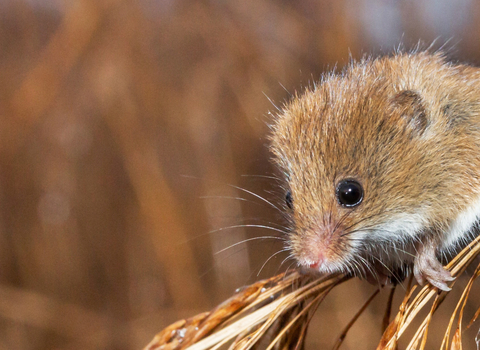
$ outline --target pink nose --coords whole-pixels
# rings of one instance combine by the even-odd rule
[[[318,269],[324,261],[324,258],[322,254],[318,254],[317,258],[314,262],[309,265],[310,268],[314,269]]]

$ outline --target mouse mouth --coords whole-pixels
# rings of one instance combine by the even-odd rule
[[[326,274],[342,272],[350,272],[350,269],[348,268],[348,264],[345,263],[341,261],[331,261],[325,260],[321,262],[315,262],[308,265],[307,265],[310,269],[323,274]]]

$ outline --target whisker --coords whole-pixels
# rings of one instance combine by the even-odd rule
[[[252,200],[247,199],[242,197],[229,196],[213,195],[207,195],[205,196],[201,196],[198,198],[203,199],[232,199],[246,202],[253,203],[257,205],[261,205],[259,203]]]
[[[293,253],[290,253],[281,263],[279,266],[280,267],[288,260],[292,258],[294,258],[294,257]]]
[[[239,242],[233,244],[214,253],[214,255],[220,254],[221,253],[227,250],[244,243],[255,240],[262,239],[274,239],[284,241],[286,240],[280,237],[270,236],[262,236],[260,237],[256,237],[243,240]]]
[[[387,213],[392,211],[396,211],[396,209],[387,209],[385,210],[384,210],[380,213],[370,215],[363,218],[355,222],[350,226],[346,228],[345,227],[345,231],[347,231],[353,227],[357,225],[366,220],[368,220],[372,218],[381,214]]]
[[[353,260],[348,260],[346,263],[347,267],[347,271],[355,276],[357,276],[361,275],[361,272],[359,268],[357,263]]]
[[[414,258],[416,257],[417,256],[407,251],[397,247],[394,247],[393,244],[391,246],[393,247],[395,251],[399,251],[413,258]]]
[[[283,225],[277,222],[274,222],[256,217],[244,217],[237,220],[234,223],[239,224],[243,222],[252,222],[252,224],[258,223],[261,224],[267,224],[271,226],[269,227],[275,227],[279,229],[283,229],[287,232],[290,233],[291,229],[291,227]]]
[[[218,262],[214,264],[209,268],[205,271],[199,275],[199,278],[202,278],[209,273],[215,270],[217,267]],[[220,262],[223,262],[230,258],[236,254],[246,249],[247,248],[243,248],[237,251],[233,251],[230,255],[229,253],[227,256],[220,258]]]
[[[334,234],[337,230],[339,227],[353,211],[349,211],[342,215],[342,217],[338,221],[335,226],[333,230],[332,229],[332,234]]]
[[[279,232],[283,234],[288,235],[288,232],[287,232],[283,230],[268,226],[262,225],[255,225],[247,224],[244,224],[240,225],[234,225],[217,229],[209,231],[208,234],[218,232],[225,230],[239,228],[261,228],[268,229],[274,231]]]
[[[416,255],[413,254],[396,246],[393,241],[384,239],[386,240],[381,240],[382,244],[383,245],[378,245],[384,249],[385,253],[388,253],[383,246],[385,243],[394,249],[394,251],[399,251],[414,258]],[[356,232],[363,231],[373,231],[384,232],[392,234],[395,232],[383,229],[358,229],[360,230],[355,230],[349,233],[351,233],[351,234]],[[361,239],[349,238],[349,240],[361,242],[365,241]]]
[[[363,265],[377,280],[378,282],[378,277],[377,273],[366,259],[360,256],[359,257],[363,263],[362,267]],[[364,277],[366,278],[366,271]]]
[[[382,228],[377,228],[379,227],[375,224],[371,224],[373,225],[368,225],[364,227],[356,229],[349,231],[344,232],[341,236],[341,237],[352,234],[357,232],[368,231],[375,231],[386,232],[392,234],[393,234],[397,231],[393,231]],[[353,225],[350,226],[350,227],[351,228]]]
[[[261,178],[270,179],[278,181],[281,181],[281,179],[275,176],[259,175],[257,175],[253,174],[253,175],[244,174],[239,176],[244,177],[250,177]]]
[[[262,225],[270,228],[276,230],[283,230],[286,232],[280,231],[284,234],[289,235],[291,231],[291,228],[277,223],[266,220],[264,220],[257,218],[243,218],[233,221],[236,223],[238,223],[238,225],[228,227],[224,227],[220,229],[205,232],[186,239],[178,243],[179,245],[186,244],[191,241],[193,241],[214,233],[221,231],[224,229],[243,227],[248,227],[247,224],[239,224],[250,220],[254,222],[263,223],[270,225],[270,227],[266,225]],[[273,227],[272,225],[276,225],[278,227]]]
[[[276,103],[264,92],[261,93],[267,98],[267,99],[274,107],[277,111],[281,113],[282,111],[282,109],[276,105]],[[288,94],[288,91],[287,92]]]
[[[268,204],[272,207],[277,210],[281,213],[284,214],[284,211],[280,209],[272,203],[266,199],[259,195],[255,193],[248,190],[242,188],[238,186],[233,185],[229,185],[229,186],[237,189],[244,192],[256,197],[257,198],[263,201]]]
[[[275,275],[278,274],[279,271],[284,263],[289,259],[295,258],[294,257],[293,253],[290,253],[279,265],[276,270]],[[291,249],[289,247],[285,247],[287,248],[286,252],[287,251]]]
[[[262,266],[257,274],[257,278],[265,266],[272,258],[281,253],[290,250],[287,248],[285,248],[271,255],[265,262]]]
[[[297,261],[293,261],[286,269],[284,274],[283,279],[285,279],[288,272],[292,265],[294,265],[296,262]],[[293,285],[292,286],[293,288]]]
[[[334,199],[330,202],[330,206],[328,214],[328,225],[330,225],[332,221],[332,215],[333,207],[335,199]]]
[[[378,261],[378,262],[384,266],[391,275],[391,276],[395,277],[395,279],[399,282],[403,289],[404,288],[405,288],[402,282],[400,282],[400,276],[395,274],[392,270],[387,267],[381,260],[376,257],[372,255],[372,257]]]
[[[289,95],[290,99],[292,97],[294,97],[293,93],[292,93],[280,82],[277,83],[284,89],[284,91]],[[281,108],[280,111],[281,112],[282,112]]]

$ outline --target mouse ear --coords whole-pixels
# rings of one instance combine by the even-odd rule
[[[402,117],[406,119],[408,127],[414,131],[418,135],[423,134],[426,129],[428,125],[428,120],[422,98],[418,93],[412,90],[405,90],[396,94],[392,99],[393,107],[396,110],[400,113]]]

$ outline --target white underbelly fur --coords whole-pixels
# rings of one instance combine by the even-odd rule
[[[457,243],[465,243],[471,240],[475,232],[475,224],[480,218],[480,195],[472,205],[468,207],[458,215],[458,216],[452,224],[449,230],[446,234],[444,243],[441,249],[448,250],[446,251],[453,249]]]

